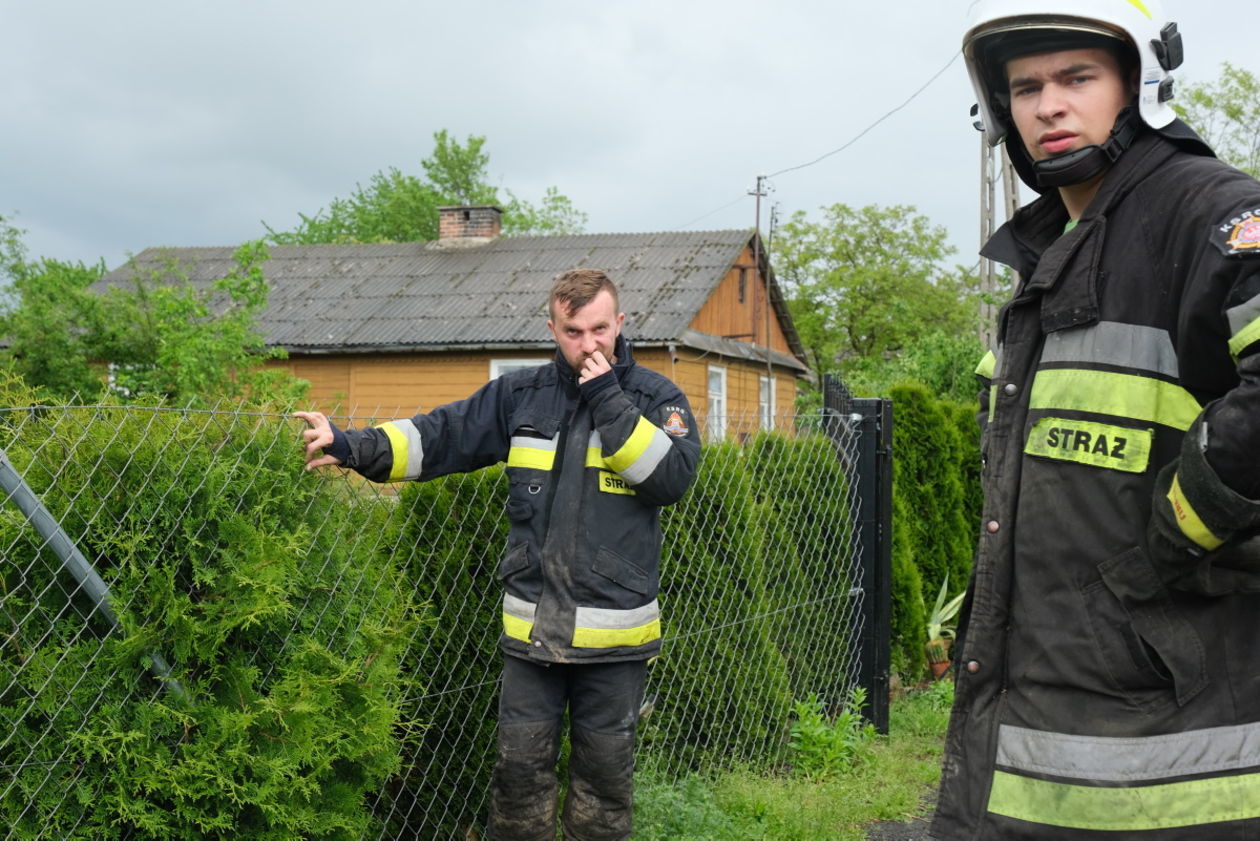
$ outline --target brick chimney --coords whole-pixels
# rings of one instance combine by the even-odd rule
[[[500,236],[502,208],[490,205],[478,206],[447,206],[439,207],[439,241],[456,239],[488,241]]]

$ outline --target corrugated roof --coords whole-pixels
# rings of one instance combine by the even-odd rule
[[[270,284],[269,305],[259,322],[268,342],[299,353],[381,349],[391,350],[551,344],[545,326],[547,293],[556,274],[577,266],[596,266],[607,270],[619,286],[627,336],[640,343],[681,342],[690,324],[753,237],[751,229],[699,232],[503,237],[471,246],[453,242],[272,246],[263,270]],[[174,264],[195,283],[208,285],[233,269],[233,247],[149,248],[103,278],[101,284],[125,284],[135,272],[168,272]],[[797,356],[803,356],[772,276],[772,298]]]

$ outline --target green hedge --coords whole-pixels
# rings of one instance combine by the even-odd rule
[[[657,694],[656,706],[640,730],[640,738],[661,763],[675,769],[718,767],[754,758],[785,724],[791,700],[785,664],[766,623],[745,620],[769,613],[772,603],[767,587],[766,528],[754,492],[755,479],[746,464],[744,451],[733,443],[706,446],[701,467],[685,501],[665,510],[661,601],[666,639],[660,659],[652,667],[652,686]]]
[[[862,583],[851,572],[856,555],[851,490],[833,443],[820,435],[796,439],[777,433],[760,433],[752,438],[745,449],[753,480],[759,521],[764,524],[763,554],[767,570],[768,592],[772,608],[778,611],[773,630],[774,646],[786,660],[791,698],[796,701],[817,697],[828,711],[839,710],[849,689],[847,676],[837,661],[850,651],[853,643],[840,616],[851,616],[860,606],[850,591]]]
[[[496,573],[506,534],[503,468],[402,487],[397,497],[357,492],[351,484],[302,474],[294,426],[248,415],[85,409],[0,413],[7,454],[119,594],[123,632],[105,635],[80,596],[67,597],[58,562],[18,516],[0,517],[0,541],[11,548],[3,572],[3,620],[25,617],[23,631],[1,650],[13,680],[0,696],[0,713],[15,729],[0,749],[0,765],[20,769],[0,811],[14,838],[356,838],[370,833],[433,839],[465,836],[481,823],[492,760],[499,671],[500,589]],[[835,601],[848,597],[852,559],[849,484],[832,444],[822,438],[759,434],[743,445],[708,445],[689,496],[664,512],[663,605],[667,643],[650,676],[657,703],[640,732],[653,760],[672,769],[710,768],[780,756],[793,703],[815,695],[833,708],[847,690],[840,654],[852,647]],[[921,669],[924,611],[945,573],[960,588],[970,563],[978,498],[974,411],[935,400],[920,386],[894,388],[894,665],[905,672]],[[163,652],[188,696],[164,692],[148,672],[150,651]],[[24,406],[30,394],[0,382],[0,403]],[[46,640],[23,639],[27,627],[52,629]]]
[[[482,823],[494,757],[501,655],[499,651],[502,591],[496,574],[508,533],[508,522],[504,514],[509,484],[501,465],[468,474],[403,486],[399,501],[404,514],[399,549],[407,585],[428,602],[433,624],[408,652],[403,671],[415,681],[409,695],[420,699],[413,712],[426,725],[408,733],[404,756],[410,760],[404,774],[392,784],[389,796],[404,807],[389,818],[389,837],[441,840],[470,837],[469,829]]]
[[[5,614],[24,617],[3,649],[8,690],[0,694],[0,716],[12,729],[0,750],[0,764],[16,771],[9,794],[0,803],[0,820],[13,838],[106,839],[348,839],[361,837],[371,823],[364,802],[397,768],[397,664],[409,621],[404,603],[371,595],[402,592],[384,564],[343,537],[381,526],[380,508],[335,500],[335,485],[301,474],[293,429],[272,420],[106,409],[4,414],[6,453],[111,587],[122,630],[111,634],[81,595],[64,596],[73,588],[59,562],[12,508],[0,520],[0,540],[7,547],[5,593],[13,593],[22,570],[20,594],[5,599]],[[186,694],[163,691],[147,670],[150,650],[164,654]],[[22,405],[26,394],[10,383],[0,390],[2,405]],[[365,576],[385,580],[372,594],[343,586]]]
[[[937,399],[924,385],[904,382],[889,389],[894,406],[894,441],[893,645],[895,670],[915,678],[924,668],[923,644],[926,640],[925,617],[947,575],[951,594],[961,591],[968,583],[975,547],[980,509],[979,468],[979,438],[975,406]]]

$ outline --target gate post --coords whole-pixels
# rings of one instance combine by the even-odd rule
[[[840,381],[828,377],[824,383],[826,414],[851,436],[847,468],[855,489],[854,518],[860,578],[854,585],[860,591],[859,608],[861,616],[857,642],[859,649],[858,683],[867,693],[866,705],[862,712],[881,734],[888,733],[891,644],[892,439],[893,429],[893,404],[887,398],[853,398]]]

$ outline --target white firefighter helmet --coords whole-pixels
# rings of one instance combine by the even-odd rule
[[[1139,117],[1153,129],[1163,129],[1177,117],[1167,101],[1172,98],[1172,78],[1169,72],[1182,62],[1182,43],[1175,23],[1166,23],[1159,0],[976,0],[972,8],[971,23],[963,41],[964,57],[978,101],[980,119],[989,145],[998,145],[1010,130],[1004,64],[1010,58],[1104,43],[1109,39],[1125,40],[1136,50],[1140,72],[1138,100]]]

